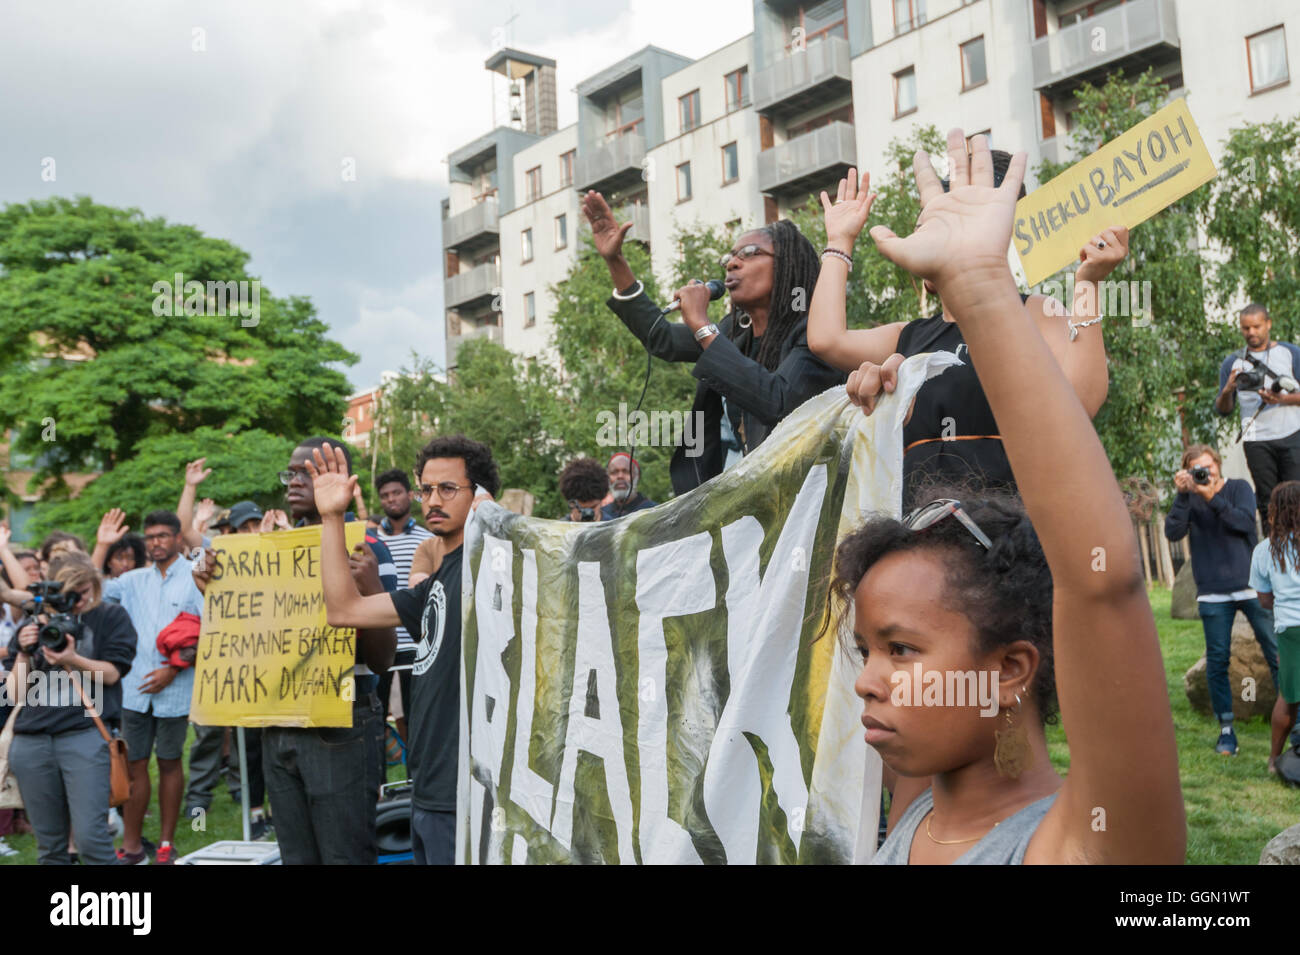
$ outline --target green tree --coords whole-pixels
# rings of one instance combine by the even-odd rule
[[[641,411],[690,412],[696,384],[688,365],[649,358],[641,343],[605,305],[610,293],[609,271],[593,246],[588,229],[580,232],[582,245],[575,264],[566,278],[550,288],[555,301],[553,346],[562,364],[564,389],[561,396],[567,417],[556,425],[571,455],[584,454],[603,461],[618,448],[599,445],[602,411],[619,416],[621,403],[630,416],[644,390]],[[707,230],[676,235],[676,243],[688,253],[675,267],[673,280],[685,285],[688,277],[716,276],[718,248],[730,242]],[[641,491],[658,502],[672,496],[668,466],[674,447],[636,447],[635,452],[642,469]],[[640,242],[625,242],[623,255],[653,301],[665,300],[652,273],[649,252]],[[721,304],[715,303],[715,319],[721,318]]]
[[[1228,348],[1223,324],[1208,321],[1206,299],[1208,264],[1199,249],[1197,211],[1210,195],[1208,183],[1130,231],[1130,255],[1109,277],[1110,282],[1137,283],[1140,300],[1149,292],[1150,314],[1107,315],[1108,295],[1101,296],[1110,375],[1108,396],[1094,423],[1117,475],[1143,477],[1167,487],[1181,455],[1183,426],[1192,441],[1215,441],[1222,423],[1211,405],[1218,388],[1217,369]],[[1168,87],[1150,71],[1131,79],[1114,72],[1100,88],[1087,84],[1077,90],[1070,163],[1042,162],[1036,173],[1043,184],[1152,114],[1168,102]],[[1052,277],[1065,287],[1073,265]]]
[[[337,432],[349,388],[345,375],[330,365],[355,363],[356,357],[326,337],[327,328],[306,298],[277,298],[261,289],[257,319],[234,314],[217,315],[214,301],[202,302],[209,282],[252,282],[245,252],[230,243],[203,235],[199,230],[78,197],[8,205],[0,213],[0,389],[0,429],[12,429],[12,450],[36,460],[35,484],[53,480],[46,497],[66,495],[65,473],[88,470],[109,471],[139,456],[149,440],[212,428],[234,435],[253,430],[289,436]],[[178,273],[205,286],[203,296],[170,287]],[[122,499],[115,504],[132,508],[136,502]]]
[[[1229,133],[1213,188],[1202,210],[1207,236],[1218,245],[1220,253],[1213,289],[1216,304],[1224,312],[1244,301],[1256,301],[1269,308],[1275,337],[1293,342],[1300,338],[1300,312],[1295,305],[1300,299],[1300,115],[1287,119],[1236,128]]]
[[[284,507],[284,490],[276,474],[287,465],[297,440],[253,429],[234,434],[218,428],[203,427],[193,431],[146,437],[137,444],[134,455],[87,485],[76,498],[55,501],[40,507],[31,525],[33,541],[55,528],[72,531],[92,543],[102,515],[114,506],[124,508],[131,529],[139,532],[143,515],[154,509],[175,510],[184,484],[185,464],[202,457],[213,472],[199,488],[199,498],[210,497],[224,507],[248,498],[263,507]]]

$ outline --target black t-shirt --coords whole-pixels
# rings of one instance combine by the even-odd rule
[[[87,659],[111,662],[122,677],[128,673],[135,658],[137,635],[128,613],[117,603],[102,603],[80,615],[83,630],[77,641],[77,652]],[[14,727],[14,733],[57,733],[95,727],[76,691],[61,675],[62,668],[47,668],[43,676],[52,698],[64,702],[57,694],[67,694],[68,705],[40,705],[34,694],[30,695],[19,712]],[[110,685],[105,681],[99,700],[95,699],[94,674],[89,674],[89,681],[81,683],[92,705],[97,703],[102,719],[110,726],[115,726],[120,718],[122,706],[122,688],[120,679]],[[16,632],[9,643],[10,660],[15,660],[19,651],[18,636]],[[28,688],[33,688],[34,668],[29,667]],[[80,678],[88,675],[78,672]]]
[[[414,784],[413,805],[428,811],[455,811],[456,801],[460,706],[459,698],[461,635],[461,563],[463,548],[458,547],[444,556],[438,571],[415,587],[395,591],[391,596],[402,624],[417,642],[416,657],[412,673],[407,756],[410,776]]]

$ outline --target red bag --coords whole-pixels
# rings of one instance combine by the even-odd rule
[[[156,648],[168,661],[170,665],[180,668],[185,668],[193,665],[200,631],[201,618],[197,615],[183,611],[169,624],[160,631],[156,640]]]

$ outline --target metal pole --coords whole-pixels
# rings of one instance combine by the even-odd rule
[[[236,729],[238,756],[241,782],[240,788],[241,796],[241,813],[243,841],[247,842],[251,841],[250,823],[249,786],[249,778],[246,751],[245,730],[239,725]]]

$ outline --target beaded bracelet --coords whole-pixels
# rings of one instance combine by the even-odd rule
[[[824,259],[828,256],[833,256],[843,261],[851,273],[853,265],[852,257],[837,249],[828,247],[822,251],[821,258]]]

